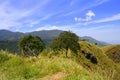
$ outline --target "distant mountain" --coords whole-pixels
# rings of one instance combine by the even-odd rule
[[[45,41],[46,44],[48,44],[57,37],[58,37],[61,32],[64,32],[61,30],[49,30],[35,31],[27,33],[15,32],[10,31],[6,30],[0,30],[0,41],[14,41],[18,40],[22,37],[26,35],[32,34],[30,35],[32,35],[41,37],[43,41]],[[80,37],[81,40],[85,40],[91,43],[96,43],[100,46],[104,46],[109,44],[108,43],[101,41],[99,41],[91,37],[87,36]]]
[[[6,30],[0,30],[0,41],[1,41],[11,40],[9,41],[19,40],[23,35],[24,37],[24,33],[18,32],[13,32]]]
[[[102,41],[99,41],[91,37],[87,36],[82,36],[84,37],[80,37],[80,40],[84,40],[90,42],[90,43],[94,43],[100,46],[105,46],[110,44]]]
[[[40,31],[36,31],[28,33],[25,34],[30,34],[41,37],[43,39],[49,39],[47,38],[52,39],[58,37],[61,32],[64,32],[61,30],[44,30]]]
[[[32,35],[41,37],[43,40],[48,39],[49,40],[50,38],[50,40],[55,38],[58,37],[61,32],[64,32],[61,30],[47,30],[37,31],[26,33],[17,32],[13,32],[6,30],[0,30],[0,41],[9,40],[18,40],[22,37],[26,35],[32,34],[30,35]]]
[[[13,32],[6,30],[0,30],[0,49],[5,50],[7,50],[11,52],[15,52],[19,53],[17,52],[21,53],[20,52],[18,44],[18,40],[22,37],[26,35],[32,34],[31,35],[42,37],[41,38],[44,42],[46,45],[47,46],[57,37],[58,37],[61,32],[64,32],[61,30],[51,30],[47,31],[47,30],[40,31],[36,31],[28,33],[14,32]]]
[[[17,43],[20,38],[26,35],[32,34],[31,35],[42,37],[41,38],[44,42],[46,45],[47,46],[56,38],[58,37],[61,32],[64,32],[61,30],[49,30],[35,31],[27,33],[15,32],[10,31],[6,30],[0,30],[0,49],[4,49],[5,51],[5,49],[9,50],[13,52],[14,51],[15,52],[20,50],[15,49],[18,48]],[[99,41],[87,36],[83,36],[85,37],[80,37],[81,40],[85,40],[91,43],[96,43],[100,46],[109,45],[107,43]],[[12,50],[10,49],[15,48]]]
[[[64,32],[61,30],[44,30],[40,31],[36,31],[28,33],[26,33],[26,35],[29,34],[36,36],[42,37],[40,38],[46,43],[44,44],[49,45],[54,39],[58,37],[61,32]]]

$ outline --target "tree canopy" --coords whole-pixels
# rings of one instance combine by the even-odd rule
[[[27,56],[38,56],[39,53],[45,48],[45,44],[43,42],[40,37],[36,36],[28,35],[26,36],[25,36],[19,41],[19,45],[21,49],[22,50],[24,55]]]
[[[50,44],[50,48],[54,50],[55,51],[56,50],[65,49],[66,51],[66,56],[67,58],[68,49],[71,49],[74,53],[78,53],[77,52],[80,48],[80,46],[78,42],[79,42],[79,38],[76,34],[69,31],[65,31],[61,33],[58,38],[57,38]]]

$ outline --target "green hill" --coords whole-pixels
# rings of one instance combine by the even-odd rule
[[[0,50],[7,50],[14,53],[14,52],[19,53],[20,52],[18,46],[17,45],[19,44],[17,44],[20,38],[26,35],[31,34],[32,35],[41,37],[41,38],[44,42],[46,45],[47,46],[57,37],[58,37],[61,32],[64,32],[61,30],[49,30],[35,31],[27,33],[15,32],[10,31],[6,30],[0,30]],[[99,41],[87,36],[83,36],[85,37],[80,37],[81,40],[85,40],[91,43],[97,43],[97,45],[102,46],[109,45],[107,43]],[[9,46],[10,45],[12,46]]]
[[[78,54],[79,55],[76,55],[69,50],[68,58],[65,58],[65,54],[64,50],[58,52],[48,51],[43,51],[38,57],[38,58],[35,57],[27,58],[20,56],[14,55],[4,51],[0,51],[0,80],[119,80],[120,78],[120,65],[119,65],[115,63],[105,54],[104,55],[104,51],[96,45],[89,43],[85,41],[81,41],[80,43],[81,49]],[[90,61],[91,60],[86,58],[82,51],[88,51],[92,53],[97,59],[98,63],[96,64],[95,64]]]
[[[83,42],[80,42],[81,48],[81,50],[90,51],[95,57],[96,55],[97,61],[98,59],[98,64],[96,65],[90,63],[90,60],[84,60],[84,59],[81,61],[80,61],[82,64],[83,65],[86,67],[87,64],[87,67],[91,70],[95,72],[98,71],[98,72],[107,76],[109,76],[104,80],[119,80],[120,75],[117,75],[119,72],[116,71],[120,70],[117,66],[116,68],[116,64],[105,54],[104,53],[101,49],[101,48],[96,45],[89,43],[85,41],[81,41]]]
[[[101,41],[99,41],[91,37],[87,36],[80,37],[81,40],[83,40],[87,41],[91,43],[98,44],[96,45],[103,46],[109,45],[111,44]]]
[[[108,45],[110,46],[106,46],[102,48],[105,54],[115,62],[118,63],[120,63],[120,45]]]
[[[82,80],[105,80],[104,76],[98,73],[90,72],[82,66],[80,65],[76,62],[68,58],[60,57],[55,57],[51,58],[43,56],[39,56],[39,58],[24,58],[14,55],[8,54],[7,52],[1,51],[0,52],[0,80],[77,80],[81,79]]]

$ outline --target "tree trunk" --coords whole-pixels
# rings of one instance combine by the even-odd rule
[[[68,47],[66,50],[66,58],[69,56],[67,55],[68,53]]]

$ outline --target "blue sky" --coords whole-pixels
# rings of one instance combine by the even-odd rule
[[[27,32],[43,30],[51,30],[56,29],[65,30],[69,30],[76,33],[77,35],[82,36],[90,36],[98,40],[105,41],[111,43],[119,43],[120,45],[120,0],[0,0],[0,29],[5,29],[13,31]]]

